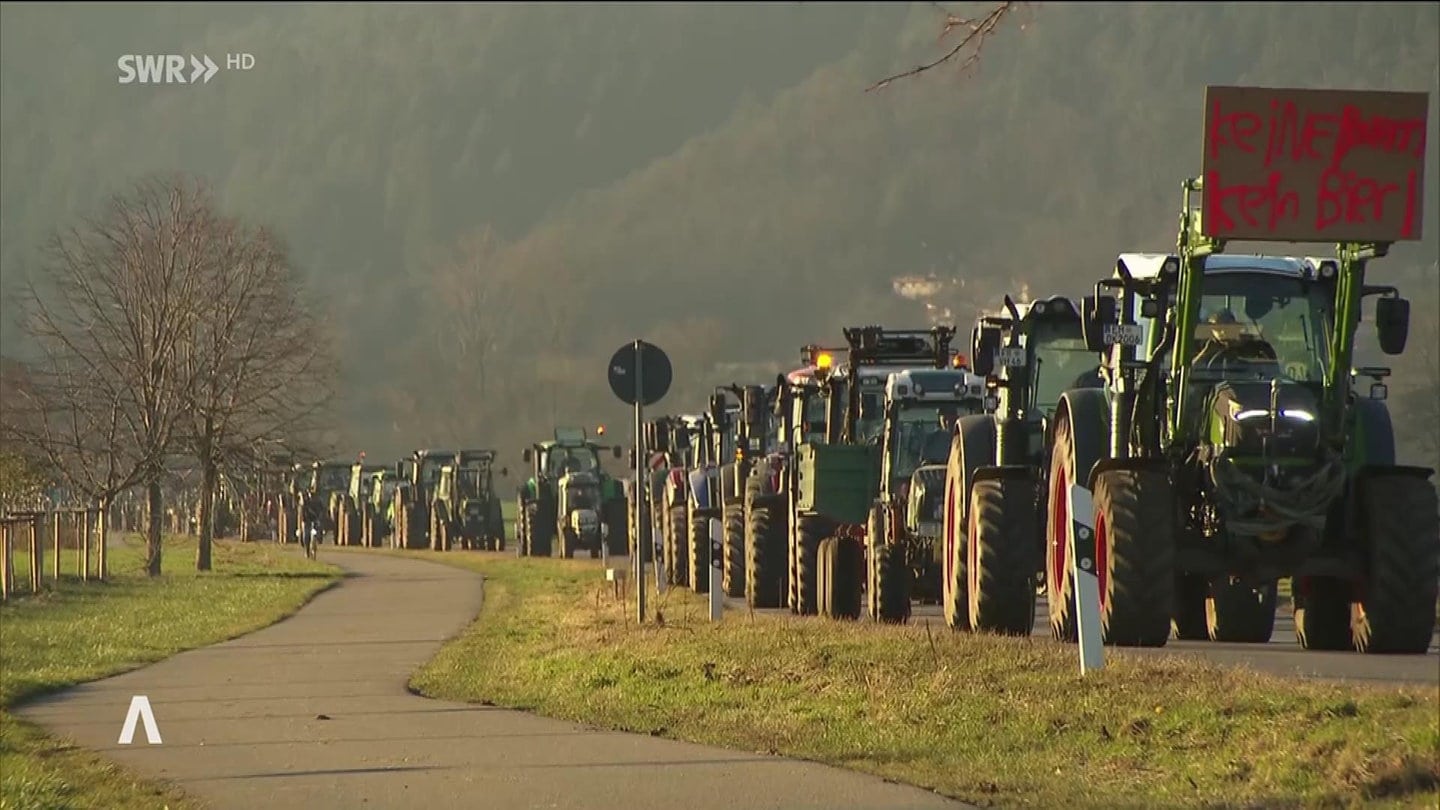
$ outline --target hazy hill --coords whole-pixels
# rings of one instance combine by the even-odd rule
[[[283,229],[345,336],[348,441],[374,456],[453,437],[509,447],[557,422],[624,421],[604,381],[604,362],[619,343],[639,334],[665,346],[676,362],[676,385],[663,408],[693,410],[734,363],[757,373],[790,365],[800,342],[839,340],[839,327],[865,322],[926,326],[924,306],[895,294],[896,277],[933,276],[929,304],[962,326],[1007,289],[1081,294],[1123,251],[1171,246],[1181,179],[1199,169],[1203,86],[1222,83],[1430,90],[1432,122],[1426,183],[1427,239],[1376,265],[1376,277],[1410,282],[1418,321],[1436,311],[1437,128],[1440,117],[1440,5],[1039,4],[1024,31],[1010,24],[987,46],[981,68],[964,78],[945,68],[867,95],[872,81],[935,54],[939,20],[933,6],[802,5],[285,6],[135,9],[4,6],[0,51],[0,260],[7,286],[43,231],[84,211],[99,193],[150,169],[188,169],[210,176],[233,206]],[[116,85],[119,52],[253,52],[257,68],[192,88]]]

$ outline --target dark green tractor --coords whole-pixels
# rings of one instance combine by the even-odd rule
[[[380,548],[393,529],[391,507],[394,501],[394,494],[396,483],[394,470],[388,466],[367,475],[369,484],[362,483],[361,493],[363,497],[361,504],[360,518],[362,526],[362,545],[366,547]]]
[[[859,618],[871,566],[866,554],[873,505],[881,492],[885,422],[884,387],[892,372],[926,364],[940,370],[950,366],[952,327],[935,327],[928,331],[892,330],[871,326],[843,330],[848,344],[846,364],[825,378],[821,388],[827,404],[827,435],[825,443],[806,442],[796,448],[790,513],[791,547],[798,614],[817,612],[829,618]]]
[[[1066,391],[1057,407],[1050,477],[1048,593],[1052,628],[1061,639],[1075,636],[1075,606],[1067,556],[1073,544],[1067,494],[1074,483],[1092,492],[1103,633],[1107,644],[1163,646],[1170,635],[1236,642],[1266,642],[1272,635],[1278,579],[1292,577],[1296,633],[1304,648],[1423,654],[1432,639],[1440,564],[1440,521],[1432,470],[1395,464],[1395,440],[1380,383],[1366,399],[1353,390],[1354,373],[1381,378],[1388,369],[1351,369],[1363,299],[1375,295],[1374,324],[1383,353],[1402,353],[1408,330],[1408,302],[1392,287],[1365,284],[1368,263],[1388,252],[1388,244],[1338,243],[1335,259],[1223,254],[1224,242],[1206,236],[1190,197],[1204,189],[1196,178],[1187,182],[1177,255],[1124,254],[1085,303],[1082,321],[1090,348],[1103,353],[1104,388]]]
[[[735,403],[712,402],[712,420],[719,420],[719,429],[724,436],[723,447],[718,470],[719,514],[722,524],[722,589],[727,597],[738,598],[746,596],[746,550],[747,486],[758,465],[774,450],[777,438],[776,421],[773,414],[774,386],[752,385],[730,385],[716,390],[717,396],[732,395]]]
[[[531,476],[520,487],[517,520],[517,551],[522,556],[550,556],[553,548],[562,556],[572,556],[581,549],[599,557],[601,543],[605,543],[610,554],[621,554],[625,551],[627,533],[626,500],[621,483],[602,468],[600,452],[609,449],[617,460],[623,454],[619,446],[606,446],[590,441],[583,428],[556,428],[553,440],[537,443],[524,450],[524,461],[532,466]]]
[[[442,539],[435,530],[436,522],[433,512],[434,498],[441,471],[445,466],[454,464],[458,455],[456,451],[443,449],[418,449],[410,457],[397,463],[397,485],[394,491],[392,546],[403,549],[438,549]]]
[[[1018,305],[1006,295],[1001,314],[981,316],[972,333],[972,357],[976,372],[985,376],[990,413],[961,417],[950,449],[945,484],[943,610],[947,625],[954,629],[1029,635],[1033,629],[1037,587],[1044,584],[1044,528],[1050,492],[1046,485],[1054,414],[1064,390],[1100,388],[1098,356],[1085,342],[1079,310],[1067,297],[1055,296]]]
[[[367,509],[376,478],[391,468],[387,465],[377,465],[358,462],[351,466],[346,490],[336,495],[338,502],[336,506],[336,545],[352,546],[356,545],[369,546]]]
[[[443,533],[449,543],[458,542],[463,550],[504,551],[505,529],[500,497],[496,489],[494,464],[497,454],[492,450],[461,450],[455,464],[442,468],[440,481],[437,487],[435,511],[439,520],[444,522]],[[508,468],[500,468],[500,476],[508,476]]]

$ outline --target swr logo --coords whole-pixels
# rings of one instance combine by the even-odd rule
[[[220,68],[206,54],[199,57],[190,54],[188,61],[190,72],[186,77],[187,59],[182,55],[127,55],[120,56],[116,63],[120,71],[119,84],[140,83],[144,84],[208,82]]]

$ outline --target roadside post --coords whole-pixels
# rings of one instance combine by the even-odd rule
[[[1094,529],[1094,507],[1090,491],[1078,485],[1071,485],[1069,492],[1068,512],[1071,517],[1073,546],[1070,554],[1077,612],[1077,629],[1081,675],[1104,667],[1103,632],[1101,625],[1100,599],[1096,561],[1096,541]]]
[[[634,407],[634,439],[636,490],[641,493],[635,498],[634,517],[637,538],[643,537],[639,528],[644,525],[648,495],[648,478],[646,474],[646,452],[643,427],[644,423],[644,407],[659,402],[668,391],[672,380],[672,367],[668,356],[657,346],[638,339],[623,346],[614,353],[609,364],[608,378],[612,391],[618,398]],[[645,623],[645,566],[643,553],[638,549],[639,539],[633,561],[637,600],[637,623]]]

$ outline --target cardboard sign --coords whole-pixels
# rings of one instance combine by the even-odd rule
[[[1312,242],[1388,242],[1421,240],[1424,162],[1429,94],[1417,92],[1341,91],[1211,86],[1206,91],[1203,231],[1208,237],[1237,240]]]

